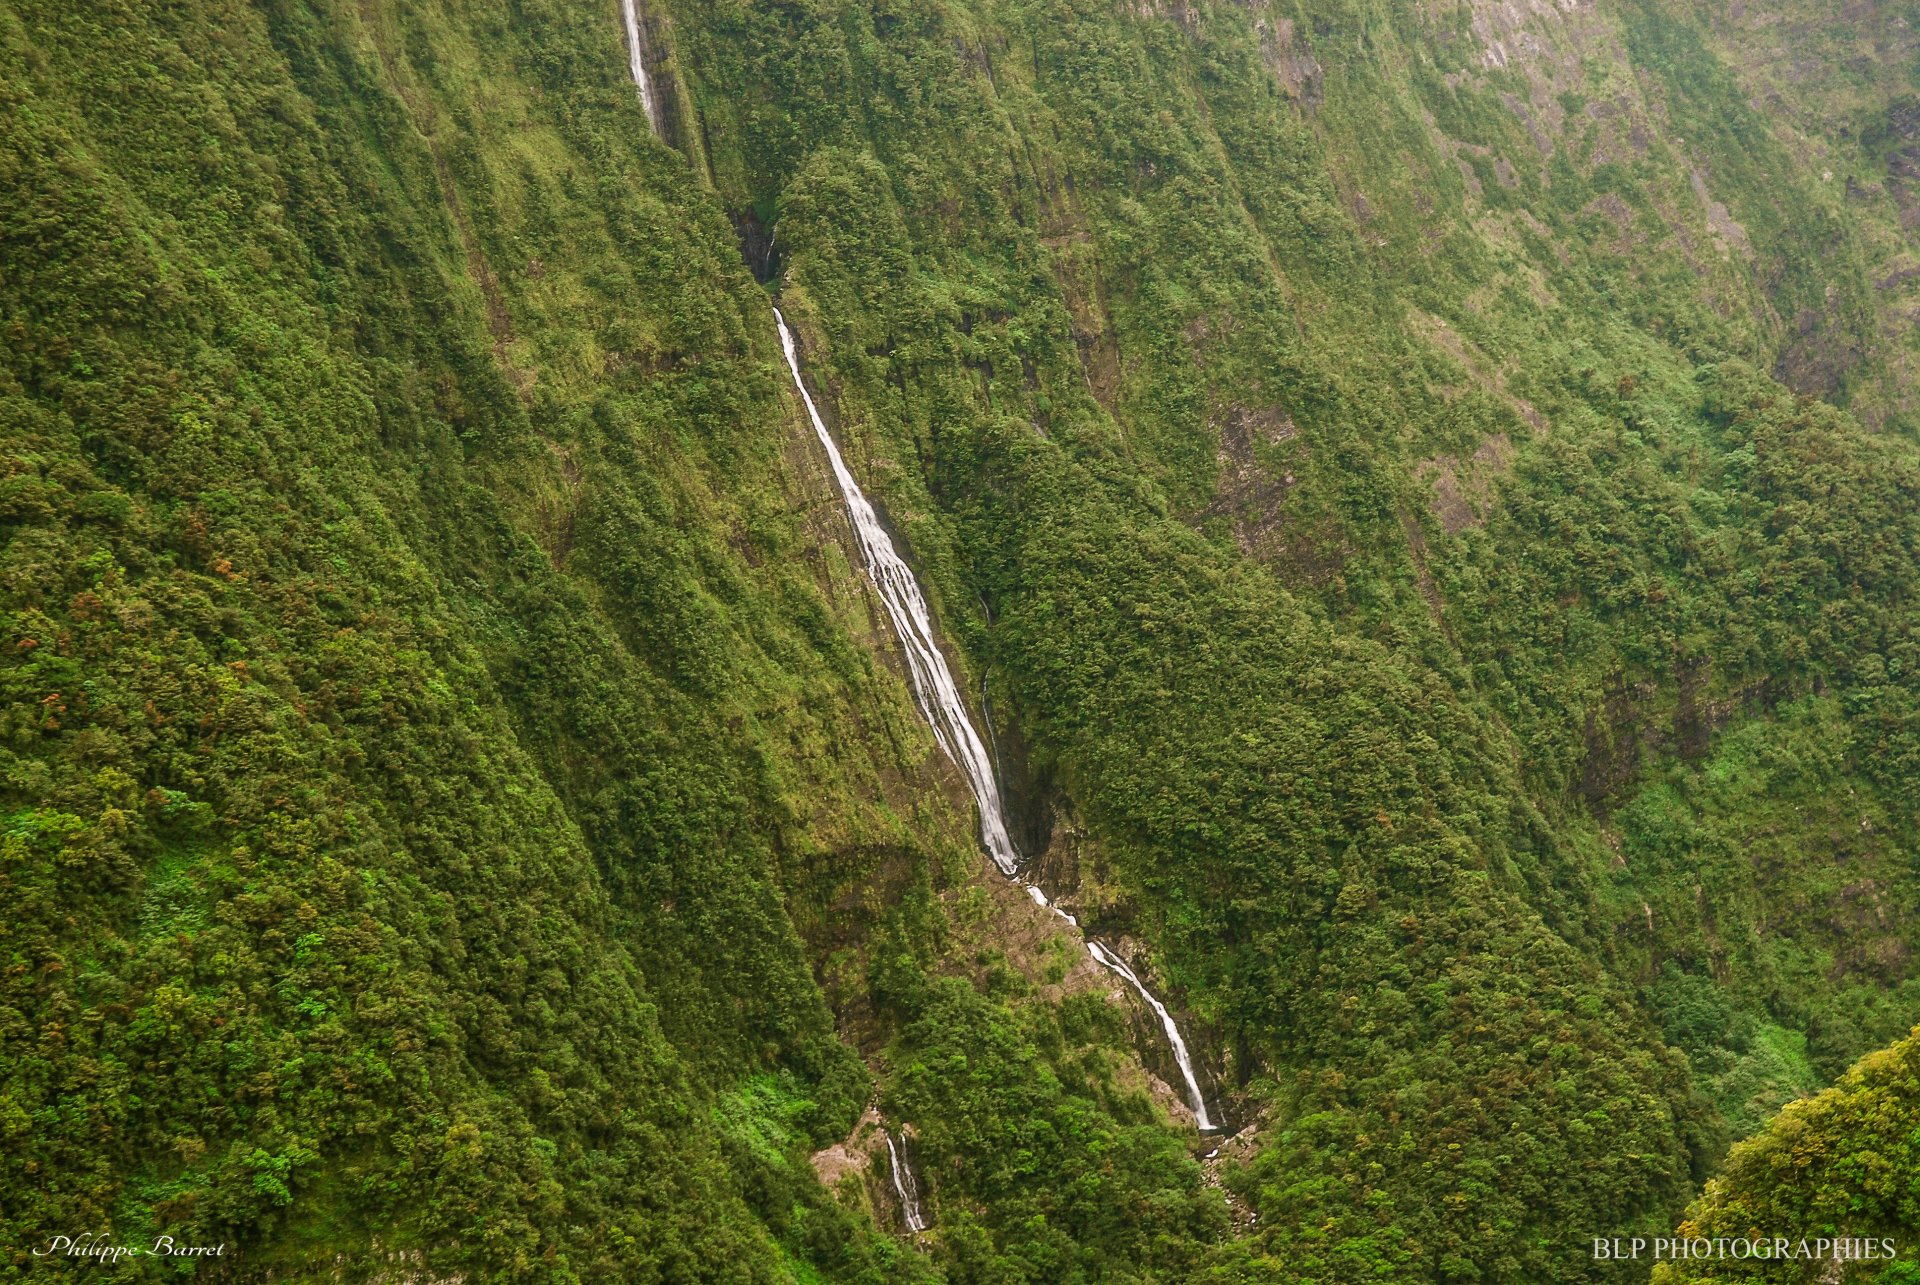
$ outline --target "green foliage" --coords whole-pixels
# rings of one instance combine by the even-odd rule
[[[1847,45],[1895,39],[1876,10],[1817,25],[1824,65],[1777,84],[1743,12],[1287,0],[1126,6],[1067,0],[826,0],[646,5],[677,150],[648,136],[611,5],[242,3],[182,6],[0,2],[0,960],[0,1272],[53,1232],[86,1226],[242,1246],[246,1267],[297,1279],[402,1271],[521,1281],[1541,1281],[1595,1276],[1584,1237],[1660,1233],[1737,1138],[1911,1021],[1920,757],[1920,465],[1910,433],[1916,347],[1904,316],[1913,86]],[[1130,1029],[1057,940],[1034,946],[981,880],[963,799],[915,716],[863,587],[728,216],[768,254],[835,432],[923,574],[962,669],[990,684],[1030,812],[1065,817],[1088,922],[1143,944],[1249,1147],[1204,1169],[1144,1089]],[[1693,1217],[1903,1229],[1901,1045],[1741,1146]],[[860,1183],[823,1190],[806,1156],[853,1133],[875,1086],[890,1120],[910,1127],[936,1227],[914,1247],[880,1232]],[[1799,94],[1792,122],[1752,102]]]
[[[781,901],[782,861],[830,837],[895,831],[854,783],[900,761],[887,742],[841,763],[817,748],[850,705],[909,718],[901,687],[858,663],[819,580],[774,562],[803,539],[780,501],[779,447],[750,429],[787,414],[739,319],[752,295],[722,217],[648,137],[596,15],[556,21],[533,47],[504,18],[300,5],[98,11],[24,3],[0,8],[0,134],[5,536],[4,959],[5,1271],[54,1234],[84,1227],[235,1247],[250,1269],[315,1280],[343,1261],[370,1277],[398,1264],[502,1280],[903,1279],[900,1255],[826,1197],[796,1154],[847,1131],[869,1091],[868,1074],[838,1037]],[[807,1105],[761,1148],[711,1124],[735,1085],[773,1080]],[[815,790],[838,804],[832,829],[812,825],[793,802]],[[468,91],[481,78],[495,87],[483,120]]]
[[[1863,242],[1753,112],[1711,32],[1683,17],[1543,19],[1551,54],[1588,81],[1540,101],[1541,65],[1507,71],[1480,19],[1362,4],[1203,6],[1153,13],[1041,3],[676,7],[684,76],[719,135],[707,157],[724,201],[776,214],[785,311],[800,322],[837,429],[938,591],[950,627],[1011,699],[1038,774],[1070,798],[1111,866],[1106,900],[1153,942],[1221,1062],[1263,1113],[1263,1151],[1234,1183],[1259,1216],[1255,1252],[1216,1259],[1217,1275],[1284,1261],[1290,1279],[1570,1279],[1597,1271],[1570,1228],[1661,1229],[1735,1134],[1887,1033],[1906,996],[1912,807],[1903,801],[1904,706],[1870,660],[1908,637],[1914,599],[1914,450],[1760,374],[1759,366],[1884,421],[1886,375],[1858,338],[1880,324],[1861,291]],[[1685,143],[1620,86],[1638,75],[1689,121]],[[1712,1040],[1690,1008],[1725,1014],[1733,1028]],[[1704,989],[1661,987],[1669,965]]]
[[[1199,1169],[1178,1139],[1158,1124],[1146,1101],[1112,1083],[1113,1050],[1068,1039],[1058,1020],[1039,1007],[1009,1012],[954,978],[916,978],[898,991],[904,1019],[885,1105],[920,1124],[916,1147],[943,1223],[935,1232],[949,1281],[1070,1282],[1180,1280],[1192,1271],[1204,1246],[1224,1234],[1226,1218],[1218,1193],[1202,1187]],[[1124,1038],[1124,1032],[1107,1031],[1107,1043]]]
[[[1755,1137],[1733,1149],[1722,1174],[1711,1181],[1674,1234],[1691,1238],[1791,1234],[1794,1239],[1887,1238],[1896,1253],[1876,1244],[1876,1261],[1851,1262],[1843,1270],[1848,1281],[1900,1282],[1913,1278],[1906,1251],[1916,1231],[1916,1174],[1920,1174],[1920,1074],[1920,1033],[1862,1060],[1831,1089],[1787,1107]],[[1833,1264],[1800,1258],[1769,1262],[1732,1258],[1669,1264],[1654,1275],[1664,1285],[1727,1280],[1798,1282],[1822,1277]]]

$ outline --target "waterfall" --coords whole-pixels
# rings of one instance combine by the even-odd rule
[[[892,1182],[907,1230],[916,1234],[926,1231],[929,1226],[921,1207],[917,1182],[910,1167],[903,1158],[903,1147],[896,1144],[892,1131],[885,1131]]]
[[[1009,834],[993,761],[968,716],[958,686],[935,639],[930,612],[913,572],[899,555],[872,506],[848,469],[801,376],[795,339],[777,305],[773,309],[789,373],[832,468],[859,543],[869,577],[879,593],[907,657],[914,700],[942,750],[962,769],[975,796],[982,844],[998,868],[1025,891],[1033,901],[1078,931],[1076,917],[1052,903],[1043,890],[1019,876],[1020,859]],[[1091,958],[1134,989],[1158,1018],[1169,1041],[1199,1129],[1217,1133],[1185,1042],[1170,1012],[1114,950],[1082,934]],[[652,129],[659,130],[644,58],[643,38],[635,0],[622,0],[633,80]],[[891,1133],[887,1134],[894,1182],[911,1232],[926,1230],[911,1172],[902,1164]]]
[[[896,551],[876,513],[848,469],[801,377],[793,335],[778,307],[774,311],[788,367],[814,429],[829,458],[862,551],[869,577],[879,592],[907,656],[914,698],[941,748],[965,772],[977,801],[982,843],[996,864],[1009,877],[1017,875],[1019,859],[1007,830],[998,785],[988,753],[968,717],[955,680],[935,639],[929,610],[912,571]]]
[[[643,41],[635,0],[621,0],[628,39],[630,67],[630,72],[651,128],[657,133],[659,128],[643,53]]]
[[[1171,1046],[1177,1063],[1188,1087],[1197,1124],[1202,1132],[1214,1132],[1218,1128],[1211,1119],[1203,1096],[1199,1090],[1188,1048],[1171,1014],[1162,1002],[1152,995],[1129,965],[1116,953],[1099,941],[1087,939],[1087,948],[1094,959],[1130,984],[1158,1017]]]
[[[935,639],[930,612],[912,571],[899,555],[878,516],[847,467],[802,378],[795,339],[777,305],[773,310],[790,376],[831,465],[859,543],[870,579],[881,596],[906,654],[915,701],[939,745],[967,777],[975,797],[983,846],[1003,873],[1020,885],[1035,904],[1052,912],[1077,931],[1077,919],[1052,903],[1041,888],[1019,877],[1020,858],[1010,839],[997,780],[989,755],[968,716],[956,682]],[[1216,1132],[1186,1044],[1170,1012],[1117,953],[1096,940],[1085,939],[1092,959],[1130,985],[1158,1017],[1170,1044],[1200,1130]]]

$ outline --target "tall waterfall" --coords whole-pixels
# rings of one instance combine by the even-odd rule
[[[987,751],[970,721],[953,676],[935,639],[929,610],[912,571],[896,551],[876,513],[848,469],[802,379],[793,334],[776,305],[774,310],[785,356],[794,383],[832,467],[859,542],[871,580],[879,592],[907,656],[915,700],[941,748],[963,769],[977,801],[982,842],[1003,873],[1015,877],[1020,862],[1006,827],[1000,793]]]
[[[889,1129],[885,1132],[892,1182],[906,1227],[911,1233],[921,1233],[928,1229],[929,1224],[922,1210],[917,1182],[914,1175],[892,1133]]]
[[[650,125],[657,134],[659,126],[652,97],[652,91],[645,66],[643,42],[635,0],[622,0],[623,13],[628,37],[630,72]]]
[[[917,582],[846,465],[802,378],[794,336],[777,306],[774,313],[790,375],[832,467],[859,542],[870,578],[879,592],[907,656],[914,699],[942,748],[965,773],[975,796],[983,845],[1002,871],[1021,886],[1034,901],[1077,929],[1077,920],[1051,903],[1041,888],[1019,877],[1019,856],[1010,839],[997,780],[983,742],[970,721],[957,684],[936,642],[930,613]],[[1216,1131],[1187,1046],[1168,1009],[1148,989],[1124,959],[1101,942],[1085,940],[1091,958],[1134,988],[1159,1019],[1167,1036],[1201,1131]]]

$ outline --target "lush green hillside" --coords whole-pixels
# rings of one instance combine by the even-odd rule
[[[941,890],[980,881],[959,796],[918,723],[846,551],[834,498],[782,392],[764,309],[721,212],[676,157],[647,138],[603,14],[514,15],[234,4],[216,10],[7,6],[4,221],[7,459],[4,1236],[10,1275],[53,1235],[90,1229],[238,1247],[238,1278],[320,1279],[426,1268],[491,1280],[913,1279],[921,1260],[827,1197],[804,1158],[854,1125],[889,1032],[957,1003],[978,1035],[1011,1041],[1005,1088],[1048,1094],[1035,1119],[1073,1119],[1075,1147],[1030,1163],[1029,1184],[1069,1187],[1104,1137],[1173,1146],[1139,1089],[1119,1085],[1126,1033],[1036,1010],[1008,983],[961,1001],[941,987]],[[835,1021],[815,972],[859,966],[870,933],[898,920],[885,1014]],[[1207,1230],[1196,1167],[1182,1157],[1112,1182],[1116,1191],[1186,1202]]]
[[[628,83],[618,0],[214,0],[194,6],[0,0],[0,519],[6,738],[0,746],[0,1274],[25,1279],[50,1236],[93,1230],[235,1246],[207,1279],[1096,1282],[1632,1279],[1588,1257],[1594,1235],[1666,1235],[1739,1139],[1914,1023],[1920,740],[1920,452],[1915,436],[1914,53],[1909,6],[1378,0],[672,0],[644,5],[664,143]],[[1216,1159],[1163,1088],[1165,1051],[1123,994],[975,852],[966,790],[927,732],[781,361],[766,290],[797,325],[815,395],[921,575],[995,738],[1042,881],[1164,983],[1240,1137]],[[1749,1143],[1690,1218],[1833,1217],[1848,1171],[1784,1182],[1763,1157],[1793,1125],[1841,1138],[1855,1080]],[[909,1131],[935,1227],[901,1237],[867,1107]],[[101,1272],[158,1280],[181,1266],[136,1258]],[[1913,1225],[1892,1195],[1875,1226]]]
[[[1837,1086],[1809,1099],[1790,1104],[1760,1135],[1737,1146],[1675,1235],[1689,1243],[1746,1240],[1792,1231],[1792,1243],[1738,1256],[1729,1251],[1672,1260],[1655,1275],[1662,1285],[1730,1280],[1798,1282],[1830,1278],[1835,1259],[1842,1261],[1845,1280],[1895,1282],[1915,1280],[1911,1243],[1919,1159],[1913,1152],[1920,1133],[1920,1084],[1914,1061],[1920,1037],[1910,1037],[1861,1061]]]

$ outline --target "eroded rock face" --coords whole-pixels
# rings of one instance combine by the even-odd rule
[[[1691,172],[1690,179],[1693,191],[1706,211],[1709,227],[1724,244],[1736,248],[1745,257],[1751,259],[1754,253],[1745,228],[1733,217],[1724,203],[1714,198],[1708,188],[1705,175],[1697,168]]]
[[[1298,428],[1284,409],[1276,406],[1252,408],[1235,404],[1224,408],[1214,419],[1221,437],[1217,457],[1221,469],[1214,500],[1196,516],[1201,520],[1223,516],[1230,521],[1235,542],[1248,554],[1270,556],[1280,552],[1285,499],[1297,480],[1294,471],[1261,453],[1291,443],[1299,451]]]
[[[1416,468],[1416,478],[1431,484],[1433,514],[1448,534],[1456,534],[1484,523],[1492,506],[1494,483],[1510,470],[1515,448],[1507,434],[1489,436],[1467,457],[1440,455],[1424,461]]]
[[[1480,62],[1486,68],[1542,68],[1558,61],[1564,69],[1577,65],[1577,51],[1571,61],[1564,36],[1580,30],[1579,18],[1594,14],[1593,0],[1476,0],[1472,7],[1471,29],[1481,45]]]
[[[1289,18],[1262,16],[1255,21],[1265,64],[1292,96],[1311,106],[1318,106],[1323,99],[1324,73],[1320,63],[1314,56],[1305,37]]]
[[[863,1175],[869,1171],[875,1158],[884,1148],[883,1126],[876,1104],[870,1104],[845,1139],[811,1154],[810,1162],[822,1185],[833,1189],[848,1175]]]

